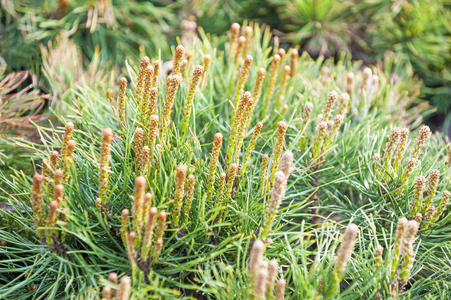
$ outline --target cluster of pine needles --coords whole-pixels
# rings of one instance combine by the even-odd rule
[[[421,123],[421,104],[411,95],[404,79],[396,80],[388,59],[385,65],[364,68],[343,55],[336,63],[321,58],[314,60],[294,48],[284,49],[272,38],[268,28],[246,23],[241,26],[234,22],[227,36],[207,37],[199,27],[199,34],[174,48],[172,61],[164,62],[158,57],[143,57],[136,68],[128,64],[117,85],[85,83],[72,88],[63,128],[39,127],[42,144],[16,140],[39,157],[32,179],[19,171],[0,177],[8,189],[0,197],[8,205],[0,210],[0,297],[7,299],[49,298],[112,299],[182,298],[213,299],[403,299],[417,298],[445,299],[450,296],[450,235],[449,196],[450,154],[447,143],[440,134],[432,135],[427,125],[415,130]]]

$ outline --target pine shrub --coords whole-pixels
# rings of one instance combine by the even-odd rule
[[[63,128],[39,128],[43,144],[19,141],[41,159],[32,178],[18,171],[11,176],[1,174],[2,182],[9,187],[0,197],[4,205],[0,211],[0,295],[8,299],[24,299],[34,297],[104,299],[187,298],[248,299],[326,299],[449,298],[449,215],[448,204],[449,150],[444,138],[420,124],[425,105],[415,98],[415,83],[407,72],[394,75],[390,59],[383,65],[364,69],[344,56],[336,63],[321,57],[315,60],[295,49],[272,47],[269,30],[256,24],[233,24],[228,36],[209,37],[200,29],[200,36],[174,49],[173,59],[165,63],[158,57],[147,58],[128,66],[115,86],[106,81],[91,88],[88,83],[72,86]]]

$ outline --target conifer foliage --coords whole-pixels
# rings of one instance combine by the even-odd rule
[[[1,176],[11,191],[0,196],[9,208],[0,210],[0,293],[8,299],[81,297],[103,299],[133,299],[183,297],[222,299],[378,299],[448,295],[450,275],[446,271],[450,249],[447,180],[439,180],[449,176],[448,146],[439,135],[432,135],[426,125],[416,130],[421,121],[421,107],[405,88],[409,78],[393,81],[388,70],[377,67],[363,69],[343,56],[337,64],[322,58],[315,60],[295,49],[272,48],[270,31],[255,24],[234,24],[227,36],[207,38],[201,29],[192,43],[176,46],[171,62],[163,62],[157,57],[144,57],[136,68],[128,65],[116,86],[92,89],[88,86],[73,86],[74,99],[69,107],[64,129],[42,128],[43,146],[23,142],[24,146],[34,150],[42,160],[31,179],[17,171],[13,177]]]

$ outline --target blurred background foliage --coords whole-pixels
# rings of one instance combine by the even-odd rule
[[[221,12],[221,16],[228,16],[231,21],[247,19],[267,24],[277,31],[282,40],[299,46],[314,56],[320,55],[337,57],[341,51],[349,51],[355,59],[362,59],[367,65],[382,59],[387,51],[397,53],[401,59],[400,63],[412,65],[416,75],[425,83],[421,94],[437,107],[438,114],[447,116],[444,131],[448,132],[451,115],[451,31],[451,2],[447,0],[306,0],[287,1],[283,0],[249,0],[247,1],[235,1],[235,5],[221,6],[221,9],[230,9],[229,13]],[[199,9],[198,21],[205,29],[209,29],[208,21],[214,14],[211,9],[216,1],[194,1],[203,4],[204,9]],[[212,32],[227,30],[227,25],[220,29],[213,25]]]
[[[421,96],[429,100],[436,108],[438,113],[432,121],[447,133],[451,123],[451,23],[450,1],[446,0],[247,0],[218,1],[214,0],[46,0],[0,0],[0,55],[7,65],[7,72],[29,71],[41,78],[45,56],[42,47],[62,36],[76,44],[81,49],[81,56],[87,65],[95,56],[100,66],[123,66],[126,59],[136,59],[146,53],[154,55],[161,48],[160,56],[164,59],[169,58],[169,48],[183,32],[182,20],[194,20],[205,32],[217,34],[227,31],[232,22],[255,21],[270,26],[282,43],[298,46],[314,57],[321,56],[338,58],[342,51],[350,52],[354,59],[362,60],[366,64],[372,64],[382,59],[387,52],[394,52],[399,58],[399,64],[412,66],[416,75],[424,82]],[[44,78],[46,87],[52,84]]]
[[[2,21],[0,49],[0,55],[4,58],[11,69],[19,69],[24,68],[39,72],[42,60],[39,46],[55,39],[62,33],[75,42],[81,49],[85,58],[92,59],[98,46],[100,50],[100,56],[104,62],[121,63],[128,57],[137,58],[142,51],[156,52],[159,48],[163,50],[168,49],[168,44],[175,41],[169,38],[176,36],[173,25],[179,22],[176,13],[175,4],[166,5],[157,1],[136,1],[86,0],[77,1],[61,0],[2,0],[2,8],[0,12],[0,17]]]

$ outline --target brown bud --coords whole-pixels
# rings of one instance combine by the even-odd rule
[[[62,184],[55,185],[54,196],[53,200],[57,202],[59,207],[59,204],[60,206],[63,196],[64,192],[64,188]]]
[[[58,155],[59,155],[57,151],[52,151],[50,157],[50,161],[52,170],[55,170],[56,166],[57,168],[58,159]]]
[[[63,160],[66,158],[67,154],[67,149],[69,141],[72,139],[72,135],[74,128],[74,124],[71,122],[70,122],[66,124],[63,138],[63,142],[61,152]]]
[[[59,169],[55,171],[54,176],[54,182],[55,186],[62,183],[63,175],[63,171]]]
[[[176,48],[173,63],[173,74],[177,74],[176,75],[180,73],[180,67],[179,63],[180,63],[183,57],[184,51],[184,47],[181,45],[177,46]]]
[[[116,300],[128,300],[129,298],[130,291],[131,287],[131,282],[130,277],[126,276],[123,276],[120,281],[120,284],[118,294],[118,299]]]
[[[104,299],[108,300],[112,299],[112,288],[109,286],[104,286],[102,290],[102,300]]]
[[[286,283],[287,282],[283,279],[280,279],[277,284],[276,291],[276,295],[275,299],[278,300],[283,300],[284,298],[284,294]]]

